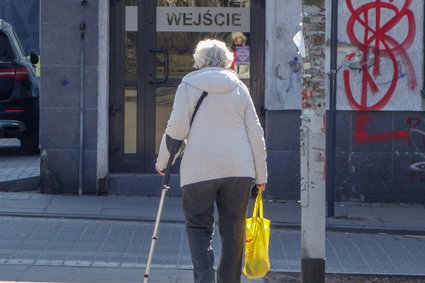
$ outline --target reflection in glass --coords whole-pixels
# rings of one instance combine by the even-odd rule
[[[169,78],[180,78],[194,70],[194,64],[192,55],[197,43],[201,40],[208,38],[213,38],[232,43],[228,41],[229,33],[210,33],[206,32],[202,33],[180,32],[157,32],[157,47],[167,49],[169,53]],[[161,73],[157,73],[157,78],[164,75]]]
[[[193,31],[188,32],[184,31],[176,32],[165,31],[157,32],[157,48],[162,48],[168,50],[169,54],[169,78],[181,78],[188,73],[194,70],[192,55],[197,43],[201,40],[209,38],[217,39],[225,42],[234,55],[238,52],[238,61],[233,62],[232,67],[238,74],[241,79],[249,79],[249,74],[250,64],[249,53],[250,33],[232,32],[222,31],[219,26],[217,31],[211,32],[199,31],[199,27],[193,26]],[[245,9],[250,7],[250,0],[157,0],[157,7],[168,7],[172,10],[172,7],[191,7],[213,7],[211,8],[229,7]],[[244,44],[235,42],[235,34],[242,35]],[[157,68],[157,77],[163,77],[163,68]],[[242,48],[237,50],[233,47],[237,46]]]
[[[206,32],[204,33],[178,32],[157,32],[157,46],[168,50],[169,54],[169,78],[181,78],[185,75],[194,70],[193,64],[194,64],[192,55],[197,43],[201,40],[208,38],[218,39],[226,42],[231,50],[233,45],[232,37],[232,33],[210,33]],[[245,57],[245,62],[236,63],[232,64],[232,68],[238,73],[241,79],[249,79],[249,53],[247,61]],[[249,34],[245,34],[246,38],[246,42],[244,46],[249,51]],[[163,77],[163,68],[158,68],[157,77]]]
[[[126,21],[125,30],[125,40],[124,44],[125,48],[125,56],[124,60],[125,76],[128,77],[133,77],[137,75],[137,20],[138,22],[137,12],[138,0],[125,0],[125,4],[126,8],[125,13],[125,23]]]
[[[125,6],[137,6],[138,4],[138,0],[125,0]]]
[[[249,79],[250,75],[250,48],[248,45],[248,37],[244,33],[240,32],[232,32],[231,35],[232,41],[232,45],[231,50],[234,56],[234,59],[230,68],[235,71],[241,79]]]
[[[156,90],[156,108],[155,131],[155,153],[158,154],[160,143],[164,132],[167,125],[168,120],[170,116],[174,99],[175,94],[177,87],[157,87]]]
[[[128,77],[133,76],[133,77],[137,75],[137,52],[136,48],[137,36],[137,31],[126,31],[125,34],[125,76]]]
[[[126,87],[125,90],[124,125],[124,153],[130,154],[137,153],[137,110],[137,91],[136,87],[132,86],[130,87]]]

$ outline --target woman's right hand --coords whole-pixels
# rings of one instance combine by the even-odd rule
[[[264,192],[266,188],[266,183],[262,184],[257,184],[257,188],[261,191]]]
[[[161,175],[165,175],[165,172],[157,167],[156,165],[155,167],[156,171]]]

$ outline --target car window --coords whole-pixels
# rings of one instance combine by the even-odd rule
[[[7,36],[4,32],[0,31],[0,61],[9,61],[14,60],[14,54],[8,37]]]
[[[17,43],[15,45],[18,50],[17,50],[19,54],[19,56],[24,57],[25,57],[25,52],[22,46],[18,36],[17,35],[13,29],[12,32],[12,36],[14,37],[14,41]]]

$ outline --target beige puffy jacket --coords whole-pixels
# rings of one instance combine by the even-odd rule
[[[221,68],[207,67],[191,73],[184,77],[177,90],[171,115],[161,143],[156,166],[160,169],[165,169],[170,154],[167,149],[165,135],[167,134],[174,139],[181,140],[188,139],[181,164],[180,172],[181,186],[198,182],[228,177],[253,177],[256,184],[262,184],[267,182],[266,150],[263,131],[247,88],[238,78],[235,72]],[[203,92],[207,90],[208,94],[199,109],[190,128],[190,122],[196,103]]]

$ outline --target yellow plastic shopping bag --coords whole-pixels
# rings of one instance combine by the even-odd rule
[[[243,270],[244,275],[249,278],[260,278],[265,276],[270,267],[269,257],[268,253],[270,232],[270,220],[263,218],[263,206],[261,190],[260,190],[256,198],[252,217],[246,220],[246,231],[245,254],[245,262]]]

